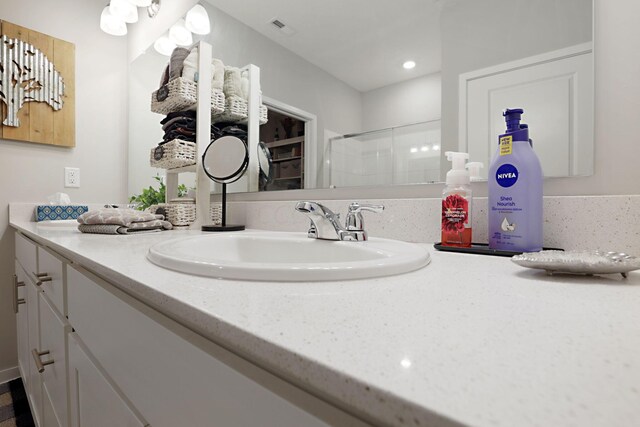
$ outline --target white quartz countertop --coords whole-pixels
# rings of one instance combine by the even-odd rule
[[[317,395],[381,425],[568,426],[637,426],[640,419],[640,272],[631,272],[626,280],[619,275],[584,277],[560,275],[548,276],[542,271],[522,269],[506,258],[437,252],[427,245],[432,257],[431,264],[417,271],[392,277],[337,282],[285,283],[222,280],[186,275],[153,265],[145,258],[149,246],[166,239],[201,233],[192,230],[122,236],[88,235],[73,231],[38,227],[35,223],[12,219],[11,226],[114,283],[130,294],[199,333]]]

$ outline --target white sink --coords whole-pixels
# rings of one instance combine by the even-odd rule
[[[150,261],[162,267],[186,273],[221,278],[266,281],[316,281],[358,279],[394,275],[415,270],[427,265],[430,260],[429,252],[417,245],[393,240],[373,238],[365,242],[347,242],[310,239],[303,233],[265,232],[261,231],[244,231],[231,233],[203,235],[174,239],[156,244],[149,249],[147,257]]]

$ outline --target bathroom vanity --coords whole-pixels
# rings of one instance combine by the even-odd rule
[[[427,244],[432,260],[429,266],[406,274],[372,279],[323,282],[268,282],[214,279],[174,272],[152,264],[145,258],[150,246],[176,237],[200,235],[198,231],[178,231],[132,236],[83,235],[72,228],[45,228],[12,213],[11,224],[16,231],[16,295],[17,309],[20,367],[34,415],[40,426],[193,426],[438,425],[573,425],[632,426],[640,419],[640,310],[640,274],[595,277],[553,276],[515,266],[509,259],[435,252]]]

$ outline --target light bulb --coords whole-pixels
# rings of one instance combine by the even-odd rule
[[[176,48],[176,44],[166,35],[164,35],[157,39],[154,45],[155,50],[159,53],[166,56],[171,56],[172,52]]]
[[[112,35],[118,36],[122,36],[127,34],[127,29],[126,25],[124,21],[116,17],[111,14],[109,6],[108,6],[103,9],[101,14],[100,21],[100,28],[106,33]]]
[[[181,46],[188,46],[192,44],[193,40],[191,32],[186,28],[184,19],[181,19],[169,29],[169,37],[176,45]]]
[[[109,6],[109,10],[112,15],[122,20],[127,23],[134,23],[138,21],[138,15],[137,8],[126,0],[111,0]]]
[[[193,33],[203,35],[210,34],[210,22],[209,17],[205,8],[202,5],[198,4],[191,9],[187,12],[185,20],[185,24],[187,29]]]
[[[403,68],[408,70],[413,69],[416,65],[417,64],[413,61],[410,60],[403,63]]]

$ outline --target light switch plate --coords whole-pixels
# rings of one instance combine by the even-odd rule
[[[65,188],[80,188],[80,168],[65,167]]]

